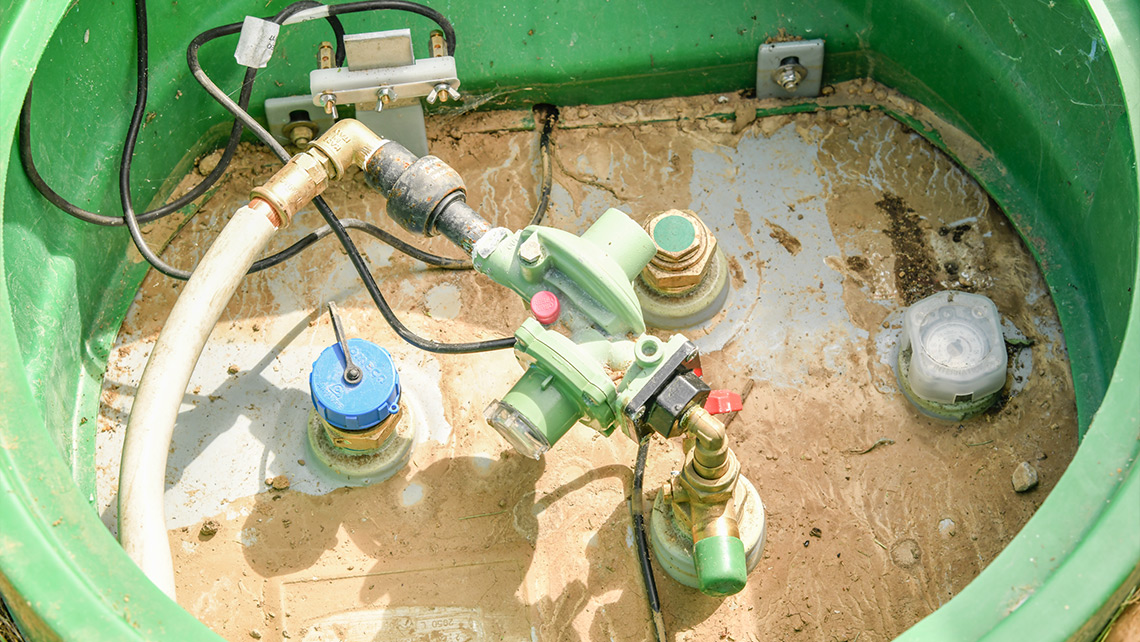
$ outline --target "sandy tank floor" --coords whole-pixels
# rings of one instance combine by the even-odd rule
[[[715,387],[749,392],[743,410],[729,427],[732,445],[768,509],[768,536],[763,558],[742,594],[710,599],[656,572],[670,640],[888,640],[952,598],[999,553],[1044,500],[1076,451],[1076,416],[1067,358],[1055,310],[1032,257],[996,205],[966,173],[924,139],[881,112],[844,104],[883,104],[908,113],[922,109],[881,87],[857,81],[836,87],[818,113],[755,118],[758,102],[734,95],[564,108],[554,138],[554,188],[546,224],[580,233],[610,205],[642,221],[668,208],[693,209],[712,228],[731,263],[732,287],[724,312],[686,333],[703,350],[705,378]],[[629,509],[635,444],[618,432],[608,439],[578,425],[539,462],[518,455],[484,422],[481,412],[523,373],[510,351],[470,356],[429,355],[402,343],[375,311],[335,240],[327,239],[287,264],[247,278],[211,337],[184,399],[167,473],[167,513],[181,605],[229,640],[648,640],[653,635],[635,557]],[[379,486],[347,489],[320,474],[305,449],[309,367],[334,336],[323,305],[337,301],[348,333],[391,349],[417,420],[419,442],[408,467]],[[1010,332],[1022,332],[1033,345],[1010,351],[1012,373],[1000,407],[963,424],[934,421],[915,411],[899,392],[891,366],[905,304],[948,287],[982,293],[994,299]],[[519,298],[476,273],[432,270],[354,231],[391,305],[414,331],[437,340],[463,341],[511,335],[528,313]],[[432,152],[465,176],[469,202],[497,226],[525,226],[536,203],[538,152],[529,112],[493,112],[429,119]],[[118,460],[132,396],[159,330],[182,286],[152,271],[125,319],[106,374],[98,434],[98,502],[107,526],[115,531]],[[279,165],[265,149],[245,145],[226,177],[194,218],[165,221],[147,232],[177,266],[193,265],[228,218]],[[408,238],[384,217],[384,203],[356,173],[325,192],[339,216],[366,219]],[[682,461],[680,443],[655,440],[645,478],[649,501]],[[279,250],[322,222],[310,206],[273,241]],[[1036,466],[1041,484],[1029,493],[1014,493],[1009,476],[1023,460]],[[423,248],[459,257],[445,240],[412,240]],[[202,536],[205,522],[215,522],[217,534]],[[179,188],[202,179],[196,171]]]

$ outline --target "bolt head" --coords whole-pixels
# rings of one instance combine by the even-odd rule
[[[543,249],[536,235],[532,235],[519,246],[518,255],[521,261],[528,264],[534,264],[539,262],[543,257]]]
[[[789,93],[795,91],[806,75],[806,70],[800,64],[786,64],[776,69],[772,77],[773,81]]]

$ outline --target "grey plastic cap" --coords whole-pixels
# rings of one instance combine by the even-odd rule
[[[910,305],[904,314],[900,351],[911,349],[911,359],[907,381],[915,395],[925,400],[949,404],[981,398],[999,391],[1005,383],[1007,358],[1000,322],[1000,315],[994,303],[986,296],[945,290]]]

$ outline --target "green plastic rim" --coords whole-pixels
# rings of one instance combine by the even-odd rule
[[[734,91],[754,86],[757,45],[780,31],[826,39],[825,83],[870,76],[926,106],[914,112],[887,110],[959,160],[1001,205],[1040,261],[1064,327],[1077,394],[1082,442],[1077,455],[1042,507],[1000,555],[960,594],[901,636],[907,640],[1062,640],[1094,636],[1136,580],[1140,558],[1140,439],[1140,281],[1137,274],[1140,181],[1136,162],[1140,128],[1140,3],[1135,0],[1059,0],[1049,3],[969,3],[964,0],[899,3],[846,1],[804,6],[771,0],[718,4],[714,10],[694,11],[690,2],[563,4],[555,12],[536,0],[491,5],[444,0],[432,4],[456,23],[464,93],[495,106],[523,107],[539,101],[567,105]],[[47,640],[217,639],[215,635],[158,592],[129,561],[95,515],[93,436],[101,380],[110,346],[145,270],[127,257],[122,230],[92,228],[67,219],[36,193],[10,154],[0,156],[0,360],[0,590],[28,637]],[[132,3],[8,0],[0,12],[0,146],[14,152],[15,123],[26,88],[35,73],[36,153],[46,178],[76,203],[107,213],[119,207],[115,171],[134,84]],[[193,34],[221,24],[279,11],[286,3],[151,3],[151,111],[133,168],[138,202],[170,193],[169,176],[179,176],[228,129],[223,114],[189,78],[184,65],[185,46]],[[260,73],[252,105],[261,105],[266,93],[305,93],[309,79],[286,62],[312,59],[311,43],[327,39],[327,25],[310,23],[283,29],[274,61]],[[238,87],[241,71],[232,64],[233,40],[206,46],[202,61],[223,88]],[[409,26],[426,34],[431,22],[391,13],[352,21],[361,32]],[[814,110],[808,103],[761,110],[761,114]]]

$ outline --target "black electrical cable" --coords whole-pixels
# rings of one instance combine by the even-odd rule
[[[442,269],[453,270],[467,270],[473,267],[467,260],[436,256],[408,244],[374,224],[358,219],[347,218],[339,220],[346,229],[356,229],[380,240],[412,258]],[[303,237],[288,247],[261,261],[268,263],[265,267],[282,263],[333,232],[329,225],[324,225]]]
[[[31,116],[31,105],[33,85],[29,85],[20,114],[18,134],[18,150],[26,175],[41,194],[51,203],[69,215],[92,224],[104,226],[124,226],[127,222],[123,216],[111,216],[100,214],[78,207],[56,192],[40,174],[35,164],[32,151]],[[169,203],[136,216],[139,223],[147,223],[164,217],[182,208],[202,195],[219,180],[231,162],[241,138],[243,127],[236,118],[218,165],[200,182],[185,194]],[[337,43],[336,57],[339,64],[343,64],[346,52],[343,44],[344,30],[338,18],[331,16],[328,20],[332,27]],[[238,103],[248,108],[257,69],[249,68],[244,77]],[[290,15],[298,10],[320,6],[318,2],[304,1],[292,6],[302,5],[291,11]],[[147,56],[147,44],[141,41],[137,46],[142,47],[138,55]],[[136,110],[139,103],[136,95]]]
[[[149,86],[149,39],[146,0],[135,0],[137,50],[136,63],[136,99],[123,148],[119,173],[120,200],[126,225],[133,241],[140,254],[158,271],[164,275],[182,280],[188,280],[192,272],[169,265],[151,249],[142,236],[138,218],[135,212],[130,191],[130,172],[139,132],[143,123]],[[319,6],[317,2],[305,0],[291,4],[277,14],[271,21],[281,25],[288,17],[302,10]],[[241,96],[246,98],[246,104],[252,89],[252,83],[256,75],[256,69],[247,68]],[[263,269],[269,265],[255,263],[251,271]],[[239,124],[235,122],[235,129],[240,128]]]
[[[89,223],[104,226],[126,226],[126,217],[101,215],[78,207],[54,191],[37,170],[32,152],[31,103],[32,88],[30,84],[21,112],[19,124],[19,154],[26,173],[35,187],[49,202],[70,215]],[[217,165],[201,182],[175,201],[135,216],[139,224],[154,221],[175,212],[201,196],[220,179],[232,161],[241,138],[244,127],[239,119],[235,119],[229,138]],[[411,257],[432,266],[452,270],[471,269],[469,261],[438,256],[419,249],[374,225],[350,218],[346,227],[363,231]],[[313,231],[285,250],[254,263],[249,273],[257,272],[282,263],[332,232],[331,228],[326,225]],[[332,28],[336,42],[336,59],[338,67],[345,62],[344,27],[337,16],[327,16],[327,20]],[[249,67],[245,74],[238,103],[244,110],[248,107],[257,70]],[[323,6],[319,1],[303,0],[287,7],[274,21],[281,22],[301,10]],[[190,274],[163,264],[164,274],[185,280]],[[145,40],[138,43],[141,48],[139,55],[148,57],[148,44]],[[136,110],[140,103],[136,95]]]
[[[665,642],[666,637],[654,575],[650,559],[644,521],[644,512],[643,479],[651,437],[647,435],[640,440],[634,472],[634,478],[632,494],[630,502],[638,560],[654,628],[654,635],[657,642]]]
[[[480,352],[514,347],[514,337],[475,342],[453,344],[443,343],[419,337],[401,322],[383,296],[365,261],[341,222],[321,196],[313,198],[313,203],[344,248],[380,313],[399,336],[412,345],[429,352],[452,354]],[[195,78],[209,94],[247,127],[285,163],[290,156],[274,137],[218,87],[203,70],[198,59],[198,52],[202,45],[216,38],[239,32],[242,23],[235,23],[207,31],[193,39],[187,49],[187,63]],[[329,9],[350,7],[337,13],[383,9],[407,10],[433,19],[450,37],[448,41],[449,53],[454,51],[454,31],[447,19],[433,9],[402,0],[373,0],[333,6]]]
[[[539,200],[529,225],[539,225],[548,209],[552,187],[553,174],[551,149],[552,139],[552,133],[557,123],[559,112],[555,106],[547,104],[539,104],[534,107],[534,114],[541,117],[543,121],[539,141],[539,149],[542,177],[541,175]]]

